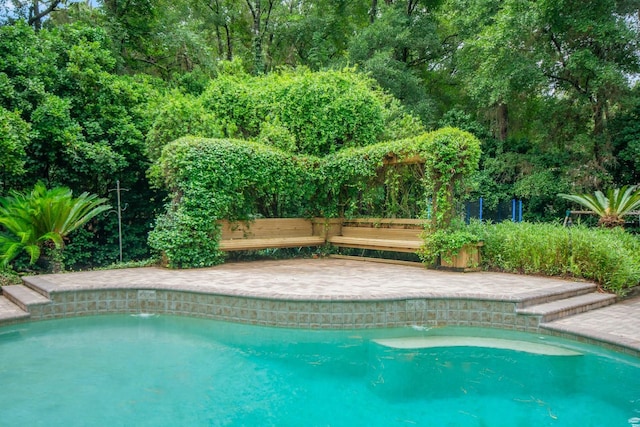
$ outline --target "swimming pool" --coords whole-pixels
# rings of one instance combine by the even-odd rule
[[[597,348],[551,337],[507,331],[467,328],[400,328],[377,330],[299,330],[253,326],[186,317],[110,315],[35,322],[0,328],[0,402],[0,425],[61,426],[85,425],[294,426],[390,426],[394,425],[477,426],[640,426],[640,360]]]

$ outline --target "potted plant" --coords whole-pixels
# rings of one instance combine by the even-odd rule
[[[470,191],[470,178],[477,171],[480,157],[480,141],[470,133],[454,128],[444,128],[431,134],[429,140],[425,142],[426,151],[423,156],[425,160],[425,177],[428,181],[431,193],[431,213],[423,235],[424,243],[418,254],[427,265],[461,269],[477,268],[480,262],[479,255],[480,237],[465,226],[456,211],[456,199],[462,197]]]
[[[420,257],[427,265],[463,271],[473,271],[478,269],[480,264],[480,248],[483,244],[480,235],[475,232],[469,227],[462,224],[462,226],[432,231],[426,230],[422,237],[424,242],[419,252]]]

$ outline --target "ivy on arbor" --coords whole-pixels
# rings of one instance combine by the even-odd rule
[[[453,128],[443,129],[400,140],[344,149],[323,157],[287,152],[269,145],[241,140],[186,137],[169,143],[152,167],[151,174],[156,185],[167,189],[171,196],[165,213],[159,217],[149,239],[150,245],[165,256],[167,264],[173,267],[189,267],[213,265],[222,261],[224,255],[216,248],[219,237],[218,219],[249,220],[259,217],[289,217],[387,216],[419,217],[424,214],[430,192],[451,187],[459,174],[468,175],[479,158],[479,141],[469,133]],[[453,176],[425,171],[424,164],[432,171],[447,163],[458,172]],[[458,149],[470,150],[468,156],[443,156],[441,152],[451,153]]]

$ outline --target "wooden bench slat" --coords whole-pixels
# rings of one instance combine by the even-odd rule
[[[306,236],[308,237],[278,238],[246,239],[241,239],[221,240],[219,248],[224,251],[241,250],[257,250],[271,248],[289,248],[311,246],[320,246],[325,244],[324,238],[317,236]]]
[[[236,239],[248,239],[269,238],[280,235],[290,237],[304,237],[313,235],[313,226],[310,220],[298,218],[271,218],[267,219],[259,219],[252,221],[242,221],[236,222],[220,221],[222,234],[221,240]]]
[[[355,227],[349,227],[343,226],[341,236],[349,237],[383,239],[398,240],[420,240],[420,235],[423,230],[413,229],[397,229],[377,228]]]
[[[425,224],[425,220],[421,219],[397,218],[357,218],[353,219],[347,219],[343,220],[343,226],[360,226],[372,228],[410,228],[423,229]]]
[[[328,239],[329,243],[339,247],[346,247],[355,248],[376,250],[398,252],[404,252],[415,253],[421,246],[423,241],[417,240],[397,240],[383,239],[359,238],[340,236],[333,236]]]

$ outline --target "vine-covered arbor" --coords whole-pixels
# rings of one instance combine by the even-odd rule
[[[433,216],[446,221],[447,204],[455,194],[463,190],[458,181],[460,177],[477,168],[480,151],[478,140],[469,133],[453,128],[445,128],[407,139],[344,149],[324,157],[295,154],[259,143],[227,139],[181,138],[166,146],[151,172],[159,185],[163,185],[171,192],[171,202],[150,235],[150,244],[165,254],[169,265],[183,267],[212,265],[221,261],[221,253],[218,248],[220,232],[217,220],[250,220],[255,218],[342,217],[418,218],[425,216],[428,198],[433,200]]]

